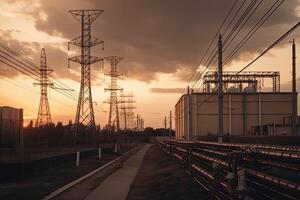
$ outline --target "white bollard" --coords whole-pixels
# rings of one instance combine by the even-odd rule
[[[118,146],[119,145],[115,144],[115,153],[118,153]]]
[[[99,146],[98,156],[100,160],[102,157],[102,151],[100,147]]]
[[[76,167],[78,167],[80,162],[80,153],[81,152],[77,151],[76,158]]]

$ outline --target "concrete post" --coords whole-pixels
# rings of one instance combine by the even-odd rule
[[[119,145],[115,144],[115,153],[118,153],[118,146]]]
[[[297,133],[297,100],[296,83],[296,47],[295,42],[293,39],[292,46],[292,118],[291,122],[292,126],[291,125],[292,131],[292,135],[296,135]]]
[[[261,103],[262,105],[261,97],[261,93],[259,93],[258,96],[258,117],[259,131],[259,135],[263,134],[262,133],[262,107]]]
[[[172,127],[172,111],[170,111],[169,118],[170,118],[169,121],[169,136],[171,139]]]
[[[76,167],[78,167],[80,162],[80,153],[81,152],[77,151],[76,156]]]
[[[218,136],[218,142],[221,143],[223,142],[223,72],[222,53],[222,37],[223,36],[219,35],[218,48],[218,116],[219,120],[218,127],[219,131]]]
[[[238,178],[238,195],[239,199],[244,199],[245,195],[246,187],[245,174],[245,170],[242,168],[238,168],[237,174]]]
[[[98,152],[98,158],[101,159],[102,157],[102,151],[101,147],[99,147]]]
[[[187,96],[187,106],[188,110],[187,111],[188,119],[187,124],[188,122],[187,127],[188,131],[187,140],[190,141],[191,141],[193,134],[193,127],[192,123],[193,123],[192,117],[193,119],[192,112],[192,96],[193,95],[189,94]]]
[[[228,105],[228,113],[229,113],[228,117],[229,117],[228,121],[229,125],[228,124],[229,130],[229,134],[231,137],[232,133],[232,97],[230,93],[228,96],[229,107]]]

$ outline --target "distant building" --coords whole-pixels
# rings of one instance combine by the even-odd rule
[[[224,135],[291,135],[291,126],[289,120],[292,114],[292,93],[286,92],[228,92],[224,94],[224,112],[223,119]],[[176,139],[187,139],[192,140],[197,138],[197,136],[204,136],[210,134],[217,135],[218,131],[218,93],[193,93],[183,95],[175,106],[176,116],[175,121],[176,127]]]
[[[11,107],[5,106],[1,107],[0,108],[0,147],[12,148],[22,148],[23,146],[23,109],[19,109]]]

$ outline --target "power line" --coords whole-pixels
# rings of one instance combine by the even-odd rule
[[[253,10],[252,9],[255,5],[256,3],[257,5],[257,0],[252,0],[250,4],[248,5],[246,9],[242,14],[240,18],[239,18],[234,26],[230,32],[226,37],[224,41],[224,45],[226,45],[222,52],[225,52],[227,48],[232,42],[240,32],[245,25],[253,15],[254,13],[262,2],[262,0],[260,2]],[[217,53],[216,49],[213,57],[212,56],[207,66],[207,70],[203,72],[202,76],[203,75],[208,71],[209,67],[209,66],[213,65],[214,66],[216,62],[216,60],[214,61],[215,57],[216,58]],[[196,86],[197,88],[199,84],[201,84],[200,80]],[[252,12],[251,13],[249,12],[252,10]],[[202,83],[202,85],[200,87],[204,85]],[[251,14],[250,15],[248,15],[249,13]],[[234,35],[232,38],[233,33]],[[200,78],[202,78],[201,76]],[[235,34],[234,33],[235,31]]]
[[[244,21],[242,25],[240,26],[238,30],[235,34],[230,40],[228,44],[227,45],[225,40],[224,43],[226,44],[224,48],[224,51],[226,51],[226,50],[230,45],[232,42],[240,32],[245,25],[253,15],[255,11],[256,11],[263,1],[261,0],[260,1],[248,16]]]
[[[217,52],[217,46],[215,46],[215,47],[207,58],[204,64],[205,68],[201,73],[199,73],[195,80],[196,80],[192,86],[191,87],[192,89],[197,88],[197,87],[200,83],[200,81],[199,81],[209,68],[209,67],[211,64],[212,60],[214,60],[216,56]],[[241,10],[242,12],[242,7],[243,7],[246,1],[247,0],[244,0],[237,10],[234,14],[227,26],[224,32],[223,31],[223,35],[225,35],[228,29],[234,21],[235,19],[238,15]],[[228,34],[226,38],[230,36],[230,34]],[[237,22],[236,23],[237,25]]]
[[[225,37],[224,43],[225,45],[228,41],[229,40],[233,38],[234,37],[231,37],[238,28],[239,28],[241,29],[242,25],[241,25],[244,21],[250,12],[257,2],[257,0],[252,0],[240,17],[234,26],[231,30],[226,38]],[[231,43],[230,41],[229,43]]]
[[[39,95],[40,94],[36,92],[32,90],[31,90],[26,87],[21,83],[15,80],[11,80],[7,75],[0,73],[0,79],[1,79],[13,85],[33,94]],[[72,108],[73,111],[73,108],[69,105],[53,97],[50,98],[60,104],[63,104],[65,107]]]
[[[6,62],[7,61],[0,60],[0,62],[1,62],[14,69],[21,73],[26,75],[30,77],[35,80],[39,80],[38,79],[37,77],[33,77],[30,71],[29,73],[27,72],[25,72],[14,66]],[[0,56],[1,57],[13,63],[19,67],[26,71],[29,71],[25,69],[21,66],[17,64],[16,64],[8,59],[1,55]]]
[[[246,1],[247,0],[244,0],[240,6],[235,13],[231,20],[228,24],[225,30],[222,34],[223,35],[225,35],[228,30],[229,30],[229,28],[235,19],[238,15],[241,10],[242,12],[242,9]]]
[[[21,73],[26,75],[34,79],[34,80],[38,80],[38,76],[36,69],[38,68],[32,68],[31,65],[33,66],[37,66],[35,64],[18,53],[1,43],[0,42],[0,46],[6,50],[7,51],[21,59],[23,61],[21,61],[10,55],[6,52],[0,49],[1,52],[5,55],[11,58],[11,59],[8,58],[2,55],[0,55],[0,57],[4,58],[7,62],[8,61],[16,66],[13,66],[2,60],[0,60],[3,63],[12,68],[13,68]],[[69,91],[57,91],[63,89],[61,88],[51,88],[66,96],[76,101],[77,97],[74,93],[70,93]],[[59,81],[55,80],[52,77],[51,79],[52,81],[61,87],[62,83],[58,84]],[[17,62],[21,64],[19,64],[15,63]],[[73,90],[71,89],[66,89],[69,90]]]
[[[14,55],[18,57],[23,60],[23,61],[27,63],[31,66],[35,66],[33,67],[38,68],[38,66],[31,61],[26,58],[19,53],[13,50],[0,42],[0,46],[6,50],[10,52]],[[34,70],[36,69],[32,68],[30,69]]]
[[[284,34],[272,44],[259,55],[252,61],[240,70],[234,75],[232,77],[237,75],[246,69],[255,62],[261,57],[283,40],[294,31],[297,29],[300,24],[300,21],[296,24]]]
[[[49,76],[51,80],[55,83],[56,81],[56,84],[62,88],[66,88],[64,89],[71,91],[69,92],[76,94],[77,96],[77,94],[74,89],[73,89],[64,83],[58,80],[58,76],[57,78],[54,74],[52,74]]]
[[[238,44],[229,55],[225,58],[224,63],[225,64],[243,47],[246,43],[259,29],[271,16],[281,5],[285,0],[281,1],[273,10],[273,8],[276,4],[279,1],[277,0],[278,1],[274,4],[272,6],[265,15],[264,14],[261,18],[251,29]]]
[[[246,1],[247,0],[244,0],[233,16],[227,26],[225,30],[222,34],[223,35],[225,35],[227,31],[235,19],[238,15],[241,10],[242,12],[242,9]],[[211,58],[212,55],[215,51],[216,53],[217,47],[216,45],[214,49],[208,58],[207,59],[205,63],[205,66],[207,66],[207,63],[212,59],[215,57],[215,54],[213,58]],[[228,34],[226,38],[230,35]]]
[[[273,48],[281,41],[291,33],[299,26],[300,22],[299,22],[294,26],[286,33],[276,41],[263,52],[255,59],[247,65],[244,67],[234,75],[233,76],[229,78],[229,80],[240,73],[251,65],[262,56],[266,53]],[[210,99],[213,95],[212,93],[211,95],[210,95],[200,103],[200,106],[205,102]],[[269,18],[278,8],[283,2],[285,0],[283,0],[280,3],[267,18]],[[279,1],[277,0],[273,5],[267,12],[268,13],[270,9],[272,9],[276,3]],[[258,22],[257,24],[253,27],[257,26]],[[219,89],[218,87],[217,91],[217,93]],[[263,18],[265,15],[262,17]],[[260,25],[259,27],[261,27]],[[202,84],[203,86],[203,83]]]
[[[243,12],[232,28],[230,32],[227,35],[225,39],[226,42],[230,39],[235,30],[237,29],[247,16],[249,12],[250,12],[257,0],[252,0],[251,2]],[[217,54],[216,48],[218,47],[216,46],[213,51],[207,59],[205,63],[206,69],[200,74],[197,76],[199,77],[195,78],[199,80],[193,83],[195,84],[192,85],[192,89],[197,88],[199,84],[201,84],[200,80],[204,74],[209,68],[215,58]],[[224,31],[223,36],[227,31],[230,26],[238,15],[245,2],[246,1],[244,1],[236,12],[226,28],[225,33]],[[233,41],[229,42],[230,43]],[[225,45],[225,42],[224,43]]]
[[[228,80],[230,80],[235,76],[236,76],[246,69],[254,63],[260,58],[264,55],[270,50],[272,49],[277,45],[289,35],[297,29],[300,24],[300,21],[297,23],[285,33],[278,39],[267,48],[252,61],[240,70],[235,74],[231,76]],[[212,94],[209,96],[200,103],[200,106],[205,102],[211,98],[212,98],[213,94]],[[217,89],[216,93],[218,91]]]
[[[4,61],[0,59],[0,63],[1,62],[14,69],[21,73],[26,75],[37,81],[40,80],[36,77],[34,77],[35,75],[31,72],[29,70],[25,69],[21,66],[17,64],[9,59],[5,58],[4,56],[0,55],[0,57],[1,57],[15,64],[17,66],[14,66],[5,61]],[[56,91],[62,94],[67,97],[71,98],[73,100],[77,101],[76,98],[73,97],[66,93],[62,91],[60,91],[56,89],[53,89]],[[24,70],[28,72],[25,72],[19,69],[18,67],[19,67]]]
[[[29,88],[25,87],[20,83],[19,82],[10,80],[10,79],[9,77],[5,75],[0,73],[0,77],[1,75],[0,79],[1,79],[15,86],[23,89],[31,93],[38,95],[38,93],[28,89]]]
[[[209,46],[202,57],[197,68],[194,72],[190,78],[188,82],[188,86],[189,84],[193,78],[193,77],[196,73],[199,67],[202,63],[203,60],[209,51],[212,46],[213,43],[217,37],[223,26],[230,15],[233,9],[238,1],[239,0],[235,0],[229,11],[223,21],[219,27],[219,28],[210,44],[209,45]]]
[[[237,47],[244,39],[250,32],[250,37],[258,30],[271,15],[276,11],[285,0],[282,0],[278,5],[279,0],[277,0],[260,19],[253,27],[248,33],[235,48],[235,49],[237,49]],[[216,51],[214,55],[208,64],[209,67],[212,64],[214,57],[215,59],[216,53]],[[254,12],[260,4],[260,2],[254,11],[253,9],[253,11],[249,17],[248,16],[247,22],[253,14]],[[227,45],[225,49],[223,50],[225,51],[232,41],[231,39],[230,43],[227,43]],[[251,33],[251,32],[253,29],[256,29],[256,31]],[[198,83],[196,86],[197,86],[201,83],[199,80]],[[243,45],[249,40],[247,39],[244,43]],[[277,3],[277,5],[274,9],[274,7]],[[233,51],[228,55],[232,54]],[[236,50],[235,54],[238,51]],[[202,85],[199,87],[203,86],[203,82]],[[214,63],[216,62],[215,60]],[[227,59],[228,57],[225,60]]]
[[[20,61],[5,52],[1,50],[0,51],[6,55],[12,58],[18,62],[25,66],[35,73],[37,73],[37,75],[35,76],[39,76],[39,74],[37,72],[38,66],[28,59],[23,56],[17,52],[11,49],[5,45],[1,43],[0,42],[0,46],[10,53],[16,56],[24,62],[22,62]],[[50,75],[51,78],[53,76],[52,81],[61,87],[61,85],[68,90],[73,91],[74,91],[73,89],[57,80],[53,80],[55,79],[55,75],[54,75]]]

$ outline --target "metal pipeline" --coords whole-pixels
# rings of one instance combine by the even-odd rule
[[[192,151],[192,155],[196,157],[210,162],[211,163],[215,162],[216,163],[217,163],[226,168],[228,168],[228,163],[219,159],[214,158],[203,155],[199,153],[193,152]]]
[[[294,183],[290,181],[276,177],[260,172],[247,168],[246,171],[246,173],[254,177],[265,181],[271,184],[279,186],[284,188],[287,189],[296,190],[294,191],[300,192],[300,185],[296,183]]]

